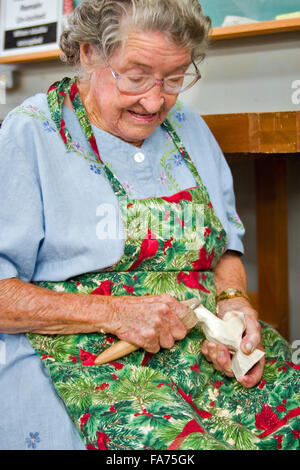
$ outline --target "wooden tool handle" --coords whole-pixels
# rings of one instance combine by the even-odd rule
[[[125,356],[139,349],[141,347],[136,345],[135,345],[122,340],[114,344],[110,347],[108,348],[95,359],[94,364],[95,365],[101,365],[109,362],[113,362],[115,360]]]
[[[132,352],[137,350],[141,347],[122,340],[112,345],[112,346],[107,349],[96,358],[93,365],[101,365],[106,363],[115,361],[115,360],[125,356]],[[187,313],[181,320],[187,329],[190,330],[198,323],[198,320],[192,309],[201,304],[200,299],[188,299],[190,300],[180,302],[190,307]]]

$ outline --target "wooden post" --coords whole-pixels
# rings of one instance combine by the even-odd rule
[[[268,155],[255,160],[256,186],[256,209],[257,231],[257,256],[260,318],[276,328],[288,341],[289,337],[289,298],[288,271],[287,204],[286,175],[286,157]]]

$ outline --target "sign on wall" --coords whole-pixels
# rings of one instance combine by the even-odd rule
[[[58,46],[59,37],[61,32],[61,23],[63,7],[62,0],[0,0],[0,29],[1,33],[0,44],[0,55],[5,56],[53,49]]]

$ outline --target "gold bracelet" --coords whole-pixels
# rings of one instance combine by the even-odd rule
[[[226,289],[216,296],[216,303],[226,299],[231,299],[237,297],[243,297],[249,301],[250,303],[250,300],[248,296],[240,290],[232,288],[228,288]]]

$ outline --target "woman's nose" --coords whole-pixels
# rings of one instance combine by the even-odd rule
[[[153,112],[153,114],[159,111],[163,105],[165,101],[164,93],[163,88],[161,83],[157,83],[153,86],[154,87],[144,94],[144,95],[140,100],[140,102],[143,106],[146,111],[152,114]]]

